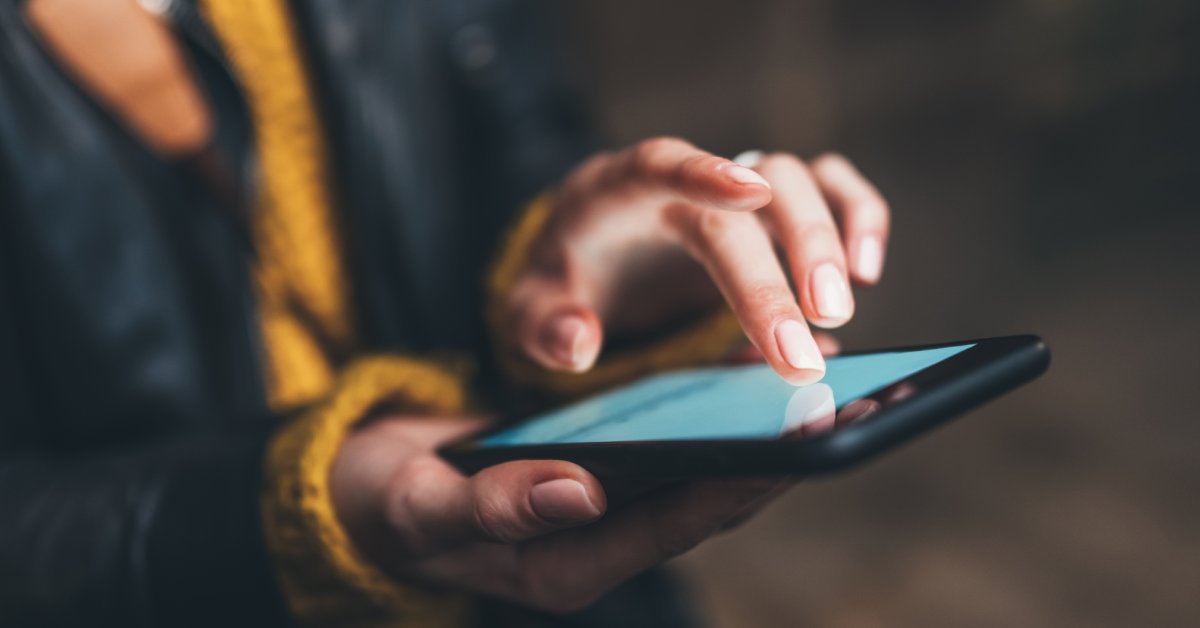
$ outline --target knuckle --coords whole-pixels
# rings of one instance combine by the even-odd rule
[[[586,180],[592,180],[598,178],[600,174],[606,169],[613,159],[612,153],[606,152],[599,152],[589,157],[575,168],[574,176]]]
[[[653,171],[664,155],[674,152],[683,147],[690,146],[687,142],[679,138],[663,136],[643,140],[632,147],[630,154],[632,167],[636,172],[644,174]]]
[[[691,204],[678,202],[664,204],[660,211],[663,226],[684,239],[685,241],[690,242],[694,240],[695,232],[695,222],[698,218],[697,213],[702,210]]]
[[[845,208],[846,227],[854,232],[864,229],[885,230],[889,227],[891,218],[891,210],[887,203],[879,194],[872,191],[868,191],[848,201]]]
[[[429,467],[431,466],[424,457],[417,456],[406,460],[397,467],[393,475],[392,482],[393,486],[402,484],[408,486],[415,486],[420,484],[423,480],[425,475],[430,471]]]
[[[815,185],[815,178],[808,164],[794,154],[779,152],[768,155],[764,160],[760,169],[767,176],[781,180],[785,180],[800,184],[807,188]]]
[[[715,210],[700,210],[692,213],[692,218],[690,226],[692,239],[697,243],[707,248],[715,250],[723,250],[735,243],[743,229],[745,215]]]
[[[761,333],[768,334],[783,320],[794,320],[803,318],[797,298],[788,287],[760,287],[749,289],[745,294],[746,303],[734,309],[745,319],[742,324],[754,330],[751,335]]]
[[[473,504],[472,514],[475,526],[484,537],[495,542],[508,544],[520,540],[518,519],[514,509],[503,499],[485,492],[476,495]]]
[[[584,198],[598,187],[603,187],[612,176],[611,172],[619,161],[610,152],[600,152],[590,156],[572,170],[556,194],[558,207],[575,205],[579,199]]]
[[[874,197],[870,201],[861,203],[853,210],[858,213],[860,222],[864,222],[875,227],[886,229],[890,223],[891,215],[891,209],[885,200],[880,197]]]
[[[873,195],[873,202],[868,204],[866,211],[874,215],[875,218],[885,224],[890,218],[892,211],[890,205],[884,197],[876,192]]]
[[[719,167],[728,162],[726,159],[705,153],[696,153],[685,158],[680,161],[666,173],[667,183],[683,186],[695,181],[711,173],[716,172]]]
[[[826,245],[840,245],[840,234],[834,225],[824,222],[811,221],[798,225],[793,231],[793,237],[798,246],[811,248]],[[815,250],[812,252],[820,252]]]
[[[688,142],[680,138],[671,136],[658,136],[641,141],[636,146],[636,151],[641,154],[645,154],[649,156],[656,156],[666,152],[672,151],[691,146]]]
[[[836,152],[826,152],[818,156],[812,160],[812,168],[819,171],[831,169],[854,169],[852,162],[846,157],[840,153]]]
[[[406,494],[396,497],[388,507],[394,513],[402,512],[406,515],[391,515],[387,517],[389,526],[395,533],[403,552],[411,556],[424,556],[437,549],[435,541],[426,530],[421,527],[415,519],[407,514],[413,512],[413,498]]]
[[[862,175],[855,165],[846,157],[838,153],[825,153],[813,160],[812,171],[826,182],[841,182],[837,186],[842,188],[849,198],[845,211],[853,215],[854,219],[865,221],[870,224],[886,225],[891,212],[889,205],[872,183]]]
[[[771,321],[788,317],[793,314],[796,307],[796,300],[790,289],[785,286],[777,285],[761,285],[747,288],[745,292],[747,298],[754,306],[760,315]]]
[[[395,532],[403,549],[413,555],[420,555],[431,551],[435,544],[434,540],[426,529],[420,524],[419,517],[415,514],[421,511],[427,484],[426,480],[434,465],[433,461],[419,458],[407,462],[401,466],[391,480],[383,510],[385,523]]]

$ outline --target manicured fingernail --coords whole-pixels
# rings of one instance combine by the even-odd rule
[[[770,185],[766,179],[752,169],[730,162],[720,166],[719,170],[732,180],[740,184],[749,185],[757,185],[765,187],[769,189]]]
[[[547,521],[554,523],[580,523],[592,520],[601,515],[601,510],[592,500],[583,484],[574,479],[558,479],[534,485],[529,496],[531,506],[537,515]]]
[[[880,404],[876,401],[872,399],[861,399],[846,405],[837,417],[838,424],[848,424],[866,417],[880,409]]]
[[[817,346],[811,335],[803,324],[795,320],[785,320],[777,326],[775,333],[780,352],[785,362],[795,369],[808,372],[801,379],[806,382],[816,381],[824,373],[825,363]]]
[[[822,318],[840,322],[850,319],[852,309],[850,289],[844,276],[837,266],[832,263],[823,263],[812,272],[811,282],[813,293],[814,303],[818,312]]]
[[[856,274],[864,281],[873,283],[877,281],[881,275],[883,258],[882,245],[880,238],[876,236],[865,236],[859,241],[856,268]]]
[[[559,317],[553,321],[551,335],[553,344],[552,351],[555,357],[572,370],[579,371],[586,370],[591,364],[593,358],[587,348],[587,332],[586,325],[582,319],[576,316],[566,315]]]

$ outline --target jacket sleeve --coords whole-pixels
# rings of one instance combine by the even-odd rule
[[[29,394],[11,303],[0,289],[0,624],[50,626],[99,625],[284,625],[286,620],[271,565],[262,542],[259,499],[262,457],[268,436],[266,427],[188,438],[165,437],[114,448],[70,452],[56,446]]]
[[[32,429],[35,410],[27,397],[9,308],[0,300],[0,396],[5,406],[0,418],[0,619],[4,625],[246,626],[327,625],[350,626],[460,626],[468,609],[461,595],[427,591],[393,582],[358,555],[337,520],[328,491],[328,473],[345,432],[371,409],[385,400],[443,412],[461,407],[464,397],[457,375],[427,363],[392,357],[366,359],[349,368],[327,400],[271,429],[267,427],[150,439],[135,445],[80,451],[57,448]]]
[[[603,145],[593,131],[593,121],[560,54],[556,54],[551,18],[553,7],[528,0],[447,0],[442,7],[449,16],[449,54],[472,110],[469,117],[481,132],[476,135],[476,148],[483,151],[482,184],[491,201],[511,216],[533,197],[557,183],[572,168]]]

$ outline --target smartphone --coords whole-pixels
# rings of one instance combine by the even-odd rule
[[[467,473],[513,459],[558,459],[576,462],[600,478],[678,478],[722,476],[829,473],[864,462],[1040,375],[1049,365],[1049,349],[1037,336],[1011,336],[838,355],[827,359],[827,371],[820,382],[798,387],[786,383],[766,365],[709,367],[658,374],[526,420],[497,427],[441,448],[440,454]]]

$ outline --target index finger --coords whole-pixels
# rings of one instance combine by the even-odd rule
[[[683,140],[675,138],[654,138],[639,143],[616,154],[599,178],[597,193],[620,195],[628,194],[631,189],[661,196],[663,200],[703,205],[711,208],[738,211],[750,211],[766,205],[771,198],[770,184],[755,171],[698,148]]]

